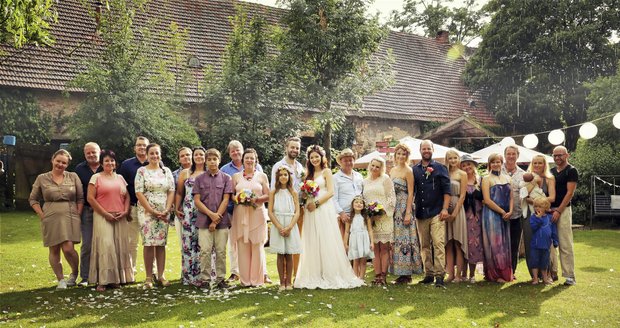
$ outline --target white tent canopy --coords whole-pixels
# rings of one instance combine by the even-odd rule
[[[504,150],[507,145],[505,145],[500,142],[487,147],[472,153],[471,155],[479,158],[478,163],[487,163],[489,155],[495,153],[504,154]],[[516,163],[529,163],[534,156],[539,155],[543,155],[548,163],[554,163],[553,159],[552,157],[530,149],[518,145],[514,145],[519,148],[519,156]]]
[[[420,151],[420,145],[423,140],[411,137],[404,137],[398,141],[407,145],[411,149],[412,153],[410,156],[410,161],[420,161],[422,158]],[[387,154],[375,150],[372,152],[361,157],[356,159],[354,167],[357,168],[366,168],[372,159],[379,157],[386,159]],[[434,144],[434,148],[433,159],[443,163],[447,151],[453,148],[447,147],[442,145]],[[457,150],[459,157],[467,153]]]

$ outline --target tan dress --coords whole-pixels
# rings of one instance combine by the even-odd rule
[[[125,217],[116,222],[109,222],[95,210],[93,216],[93,235],[89,271],[89,282],[101,285],[129,283],[134,281],[133,267],[136,260],[132,258],[129,246],[129,223]],[[126,188],[127,184],[122,176],[114,173],[112,178],[108,178],[99,172],[91,177],[89,184],[95,185],[95,200],[108,212],[124,212],[125,197],[129,197]]]
[[[51,171],[39,175],[35,181],[29,199],[30,205],[39,204],[42,199],[44,202],[42,209],[45,217],[41,221],[41,225],[44,247],[56,246],[66,241],[71,241],[74,243],[80,243],[81,239],[80,224],[80,216],[77,211],[77,205],[83,203],[84,197],[81,181],[75,172],[64,172],[64,178],[62,184],[57,184],[53,180]]]
[[[468,255],[467,220],[463,206],[461,206],[453,222],[446,221],[446,243],[452,240],[458,241],[466,259]],[[452,213],[454,207],[458,201],[460,193],[460,181],[451,179],[450,183],[451,189],[451,198],[449,212]]]
[[[384,175],[374,180],[369,177],[363,180],[363,196],[366,202],[376,201],[384,206],[386,214],[375,220],[375,225],[372,227],[375,244],[380,242],[384,243],[393,242],[394,222],[393,218],[395,207],[396,198],[394,186],[392,181],[387,174]]]

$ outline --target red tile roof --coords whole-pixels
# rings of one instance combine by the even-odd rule
[[[463,57],[453,61],[446,59],[449,46],[434,39],[398,32],[391,32],[381,46],[380,54],[391,48],[394,56],[395,83],[392,87],[377,94],[366,98],[361,112],[350,114],[358,116],[411,120],[448,122],[467,112],[478,121],[485,124],[494,124],[493,115],[486,111],[483,103],[476,94],[472,96],[460,79],[465,63]],[[79,0],[63,0],[55,3],[58,14],[58,22],[52,32],[56,40],[53,48],[29,46],[16,50],[0,44],[0,49],[9,53],[8,57],[0,58],[0,86],[64,91],[81,91],[67,87],[67,82],[71,81],[83,67],[82,63],[85,59],[96,56],[101,46],[95,33],[95,22],[81,5]],[[180,27],[189,29],[189,40],[185,51],[187,56],[195,56],[203,66],[212,64],[217,70],[221,65],[221,58],[231,32],[230,17],[235,16],[235,6],[240,2],[231,0],[178,0],[174,1],[152,1],[147,16],[136,18],[136,24],[143,23],[146,17],[158,19],[157,29],[165,30],[171,21],[175,21]],[[250,13],[261,13],[271,23],[275,24],[282,13],[282,9],[250,3],[242,3]],[[187,88],[188,101],[196,101],[198,97],[196,88]],[[202,69],[197,69],[193,74],[199,81],[202,77]],[[468,98],[476,100],[477,107],[469,107]]]

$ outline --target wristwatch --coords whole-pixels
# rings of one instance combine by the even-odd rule
[[[320,205],[318,200],[314,200],[316,201],[314,203],[316,208],[320,207],[318,206]]]

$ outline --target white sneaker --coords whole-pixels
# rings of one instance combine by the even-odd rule
[[[67,287],[71,287],[76,286],[76,283],[77,275],[73,274],[70,274],[68,280],[67,278],[66,285]]]
[[[564,285],[568,286],[572,286],[576,284],[576,282],[574,278],[566,278],[566,282],[565,280]]]
[[[58,290],[62,290],[67,289],[67,282],[63,279],[59,281],[58,280],[58,284],[56,288]]]
[[[476,283],[476,281],[475,277],[471,277],[470,279],[469,277],[469,283],[474,284]]]

